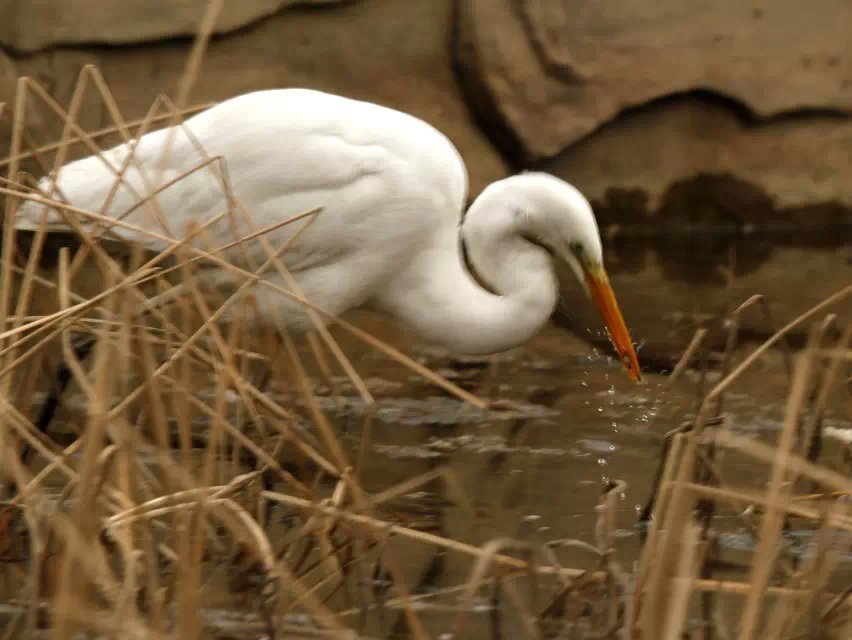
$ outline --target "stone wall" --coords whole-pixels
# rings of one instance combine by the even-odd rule
[[[845,0],[688,0],[607,0],[243,0],[226,3],[192,100],[204,103],[262,87],[306,86],[378,102],[413,113],[437,126],[457,144],[469,167],[473,194],[494,179],[527,167],[547,170],[576,184],[593,201],[605,238],[608,264],[629,321],[649,356],[669,357],[687,343],[697,320],[712,318],[755,292],[771,299],[778,321],[787,319],[852,281],[852,57],[847,45],[852,24],[852,4]],[[26,74],[38,80],[61,103],[67,103],[83,65],[99,66],[126,119],[141,118],[159,92],[174,94],[205,1],[0,0],[0,101],[13,102],[15,79]],[[559,319],[584,335],[599,324],[576,287],[567,282],[568,310]],[[46,115],[31,116],[32,138],[46,143],[58,135],[58,124]],[[112,124],[104,106],[88,100],[81,122],[92,130]],[[768,327],[757,313],[746,328],[761,335]],[[9,137],[8,123],[2,123],[0,141]]]

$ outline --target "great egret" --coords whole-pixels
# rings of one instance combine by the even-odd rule
[[[168,244],[139,232],[140,227],[179,240],[191,228],[228,209],[231,202],[213,165],[177,178],[201,164],[200,146],[212,157],[223,157],[233,193],[251,215],[254,229],[270,226],[294,214],[321,207],[315,221],[296,238],[282,257],[309,301],[336,315],[364,304],[386,311],[428,340],[461,354],[489,354],[515,347],[537,333],[555,309],[559,294],[554,259],[568,264],[601,312],[618,355],[632,378],[640,379],[639,362],[604,268],[599,232],[590,204],[576,188],[550,175],[530,171],[488,185],[464,214],[468,183],[466,167],[454,145],[432,126],[410,115],[384,107],[311,90],[285,89],[258,91],[229,99],[196,115],[181,125],[144,134],[141,138],[65,165],[55,178],[59,194],[73,206],[127,221],[112,230],[124,239],[161,251]],[[311,320],[298,302],[266,289],[258,290],[258,324],[277,314],[294,330],[307,328]],[[223,245],[254,230],[244,218],[227,216],[207,228],[207,239]],[[39,226],[45,206],[27,201],[19,209],[16,227],[33,230]],[[233,258],[266,260],[257,238],[231,250]],[[297,232],[292,225],[275,229],[265,237],[277,248]],[[137,206],[141,198],[155,189],[162,218],[152,215],[149,206]],[[66,220],[55,210],[46,211],[48,229],[67,228]],[[132,149],[136,157],[115,185]],[[484,287],[467,271],[464,252],[469,262]],[[44,178],[39,187],[48,192],[52,179]],[[276,282],[282,277],[273,270],[264,276]],[[92,227],[91,220],[80,218],[80,225]]]

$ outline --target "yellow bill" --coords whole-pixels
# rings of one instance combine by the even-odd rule
[[[606,273],[602,268],[586,274],[586,282],[591,296],[604,320],[610,339],[627,371],[628,375],[637,382],[641,380],[640,366],[630,336]]]

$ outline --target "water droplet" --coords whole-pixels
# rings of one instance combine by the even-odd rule
[[[607,460],[603,458],[598,458],[597,463],[600,466],[606,466],[607,464]]]

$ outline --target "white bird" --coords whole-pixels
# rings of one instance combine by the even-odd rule
[[[254,92],[229,99],[188,119],[183,125],[147,133],[139,139],[64,165],[55,178],[59,192],[72,206],[106,215],[175,239],[230,207],[218,173],[206,168],[176,179],[202,162],[197,143],[212,157],[223,157],[233,192],[251,216],[253,227],[236,215],[236,225],[226,217],[207,228],[213,245],[222,245],[306,210],[323,209],[282,256],[307,299],[335,316],[361,305],[383,310],[427,339],[460,354],[490,354],[513,348],[535,335],[555,311],[559,291],[554,261],[567,262],[602,314],[612,341],[631,378],[639,379],[641,369],[604,267],[599,232],[590,204],[576,188],[550,175],[530,172],[500,180],[487,187],[464,213],[468,186],[467,170],[458,151],[444,135],[422,120],[389,108],[311,90],[285,89]],[[268,323],[274,313],[292,330],[310,327],[310,320],[299,302],[265,288],[258,290],[257,323]],[[17,229],[38,228],[45,207],[29,201],[18,210]],[[128,227],[114,227],[115,234],[153,250],[162,250],[169,244]],[[286,225],[270,231],[265,237],[276,249],[294,235],[300,225]],[[268,258],[255,238],[228,258],[245,259],[244,249],[259,265]],[[156,197],[163,218],[159,222],[149,206],[137,207],[141,197],[166,184]],[[116,176],[134,145],[136,163],[126,170],[121,186],[116,187]],[[46,212],[49,229],[68,228],[64,218],[53,210]],[[273,268],[264,277],[288,288]],[[52,178],[43,178],[39,188],[48,192]],[[79,218],[83,227],[91,227],[91,219]],[[483,287],[465,266],[468,261]]]

